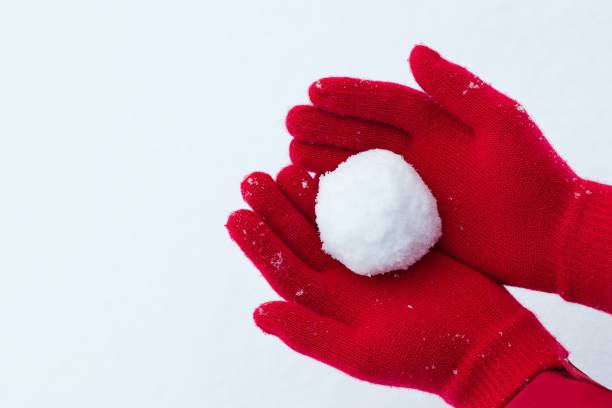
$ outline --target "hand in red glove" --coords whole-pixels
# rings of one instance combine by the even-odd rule
[[[314,106],[297,106],[288,113],[287,126],[294,139],[290,148],[291,159],[309,170],[321,172],[333,169],[350,154],[373,148],[389,149],[404,156],[418,171],[436,197],[443,224],[443,235],[439,246],[449,254],[503,283],[561,294],[566,299],[612,312],[612,187],[579,178],[553,150],[521,105],[496,90],[463,68],[447,61],[426,46],[416,46],[411,53],[410,65],[416,80],[426,93],[397,84],[346,78],[325,78],[310,87],[310,97]]]
[[[254,311],[255,321],[262,330],[278,337],[295,350],[339,369],[357,378],[380,384],[413,388],[438,394],[451,404],[460,407],[498,407],[506,402],[532,377],[544,370],[563,366],[566,353],[529,311],[525,309],[500,285],[443,254],[434,250],[408,270],[371,278],[355,275],[323,253],[314,222],[314,203],[317,182],[303,170],[290,166],[281,171],[275,183],[267,174],[255,173],[246,178],[242,185],[243,196],[255,212],[241,209],[230,216],[227,225],[230,234],[284,301],[265,303]]]

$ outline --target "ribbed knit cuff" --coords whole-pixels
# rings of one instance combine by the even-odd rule
[[[612,313],[612,187],[591,181],[582,180],[578,182],[570,204],[562,221],[556,249],[557,291],[564,299]]]
[[[477,343],[472,351],[461,363],[454,378],[444,390],[442,396],[446,401],[456,407],[485,408],[496,408],[504,406],[510,400],[533,378],[543,371],[562,368],[568,353],[546,330],[531,312],[525,311],[501,322]]]

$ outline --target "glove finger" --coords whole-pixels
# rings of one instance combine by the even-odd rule
[[[497,125],[501,121],[510,117],[515,118],[519,116],[528,121],[528,116],[522,107],[515,101],[501,93],[464,68],[444,59],[436,52],[425,46],[419,45],[413,48],[409,60],[410,66],[415,79],[421,88],[463,122],[474,129]]]
[[[330,318],[318,315],[298,305],[285,302],[279,301],[262,304],[253,313],[255,322],[260,329],[266,333],[276,336],[292,349],[297,352],[334,367],[350,375],[357,376],[360,370],[360,362],[365,360],[361,352],[362,348],[358,342],[355,329],[343,323]]]
[[[397,128],[379,123],[350,117],[342,117],[311,106],[296,106],[290,110],[287,116],[286,123],[289,133],[301,142],[331,146],[356,152],[377,148],[390,150],[401,155],[408,151],[410,138],[407,133]]]
[[[263,221],[255,212],[247,210],[237,210],[229,216],[226,226],[231,237],[238,245],[244,253],[260,271],[272,288],[282,297],[287,300],[299,303],[323,315],[333,302],[333,295],[326,284],[325,274],[318,273],[307,266],[296,256],[290,250]]]
[[[319,173],[323,173],[334,170],[340,163],[344,161],[350,156],[356,152],[345,150],[334,147],[304,143],[294,139],[290,142],[289,151],[290,157],[293,163],[302,167],[309,171]]]
[[[277,185],[293,205],[314,225],[316,225],[315,206],[316,197],[318,190],[318,180],[312,178],[307,171],[295,165],[289,165],[282,169],[278,174],[276,178]]]
[[[320,79],[309,87],[309,96],[314,106],[332,113],[379,122],[400,128],[412,135],[429,132],[432,126],[456,126],[458,121],[421,91],[395,83],[365,80],[353,78],[338,77]]]
[[[318,233],[315,227],[287,198],[268,174],[259,172],[255,172],[246,177],[240,186],[244,199],[251,207],[289,248],[307,264],[315,270],[321,270],[330,263],[330,259],[321,249],[321,244]]]

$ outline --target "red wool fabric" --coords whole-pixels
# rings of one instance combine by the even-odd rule
[[[311,171],[320,172],[331,170],[353,153],[374,148],[384,148],[402,155],[415,167],[436,197],[443,224],[443,234],[439,247],[445,252],[502,283],[560,294],[565,299],[612,313],[612,187],[579,178],[558,155],[520,104],[499,92],[465,69],[445,60],[436,52],[424,46],[415,46],[409,60],[412,73],[424,92],[397,84],[340,77],[320,79],[310,87],[310,98],[314,106],[297,106],[288,113],[287,128],[294,137],[290,147],[291,160]]]
[[[255,322],[265,332],[276,336],[296,351],[328,364],[353,376],[373,383],[418,389],[439,395],[456,407],[500,407],[509,401],[528,381],[545,370],[564,367],[567,353],[541,325],[534,315],[521,306],[500,284],[437,250],[432,251],[408,270],[369,278],[354,274],[322,252],[314,220],[314,203],[318,184],[307,172],[290,165],[280,173],[275,181],[265,173],[252,173],[242,184],[243,197],[254,211],[238,210],[228,218],[227,227],[230,235],[278,294],[286,300],[265,303],[254,311]]]
[[[585,407],[592,408],[608,408],[612,407],[612,392],[596,384],[586,381],[581,381],[574,378],[565,373],[558,371],[549,371],[541,374],[519,393],[505,408],[540,408],[544,407],[567,408]]]

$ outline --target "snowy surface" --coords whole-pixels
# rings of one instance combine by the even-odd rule
[[[201,407],[238,408],[385,407],[445,407],[438,397],[363,383],[292,352],[273,337],[262,335],[251,321],[251,311],[261,302],[277,297],[227,236],[223,225],[229,211],[242,207],[239,182],[253,169],[275,172],[288,161],[284,114],[293,104],[306,102],[307,85],[321,75],[344,74],[414,84],[405,61],[412,45],[421,41],[471,68],[522,103],[553,144],[580,175],[612,183],[611,70],[612,2],[540,1],[278,1],[179,0],[153,1],[3,0],[0,4],[0,191],[0,323],[0,406],[15,408]],[[524,290],[512,290],[571,351],[574,363],[605,384],[612,387],[612,317],[553,297]]]
[[[334,170],[321,176],[315,209],[317,226],[321,237],[323,250],[357,274],[370,276],[407,268],[424,256],[437,241],[441,233],[441,222],[437,209],[436,201],[428,187],[413,167],[399,155],[384,149],[373,149],[350,156]]]

